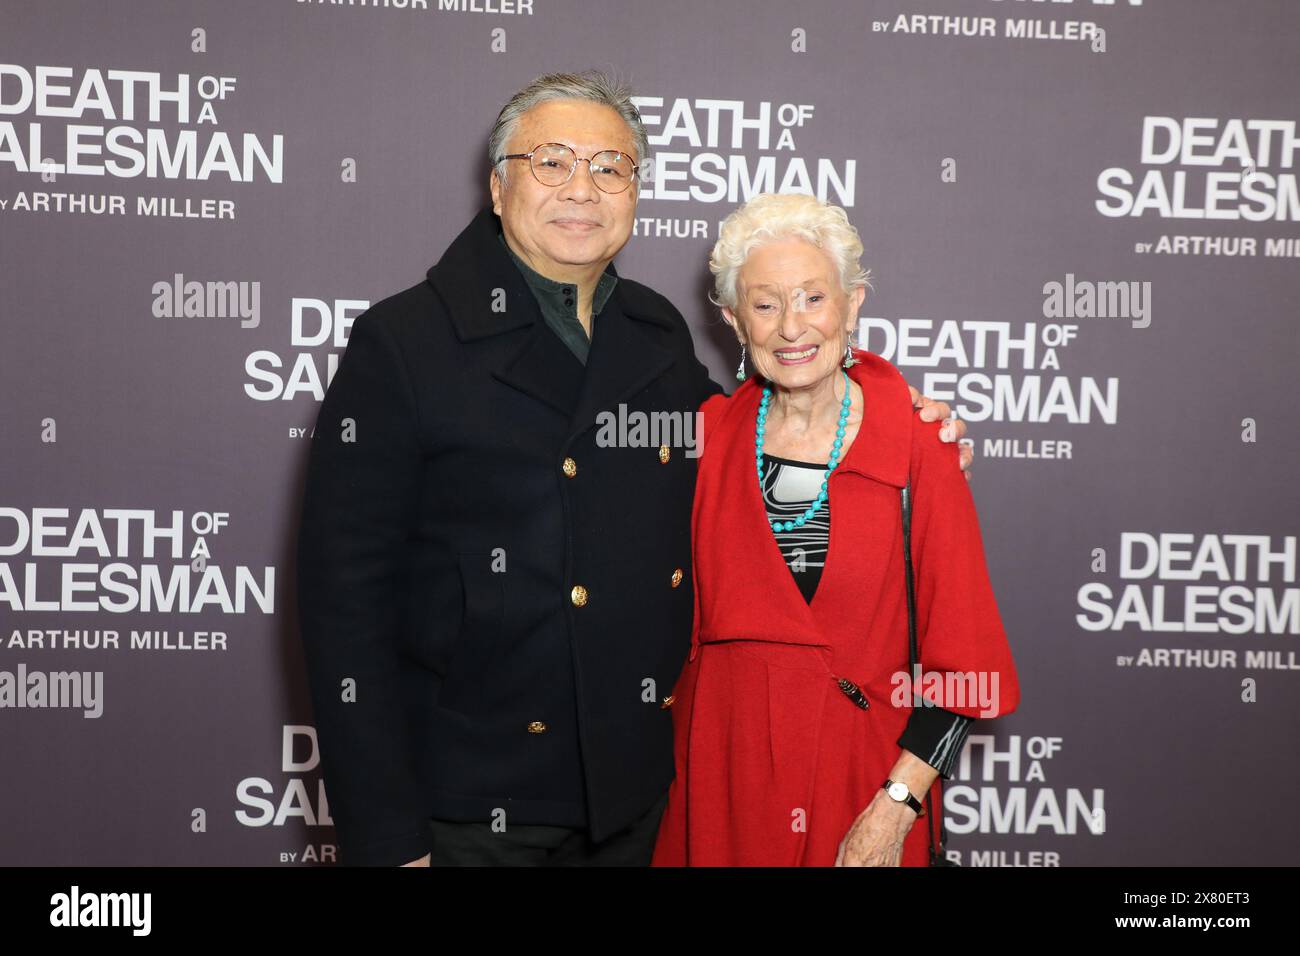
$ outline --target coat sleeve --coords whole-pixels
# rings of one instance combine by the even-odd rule
[[[955,761],[964,745],[975,720],[938,707],[913,708],[904,731],[897,742],[900,747],[909,751],[937,770],[940,776],[946,779],[950,778]]]
[[[989,578],[974,501],[967,482],[959,469],[957,444],[938,440],[939,422],[924,423],[914,418],[912,449],[912,551],[915,574],[918,640],[923,674],[959,675],[963,680],[943,681],[949,693],[935,681],[923,681],[920,689],[927,700],[954,713],[973,718],[998,716],[1015,710],[1020,700],[1017,674]]]
[[[701,497],[698,492],[692,504],[691,525],[694,611],[692,621],[691,642],[688,662],[694,660],[698,652],[701,621],[701,580],[698,571],[698,552],[696,546],[699,540],[699,517],[701,510]],[[726,405],[727,397],[719,392],[711,395],[703,401],[698,411],[699,428],[697,437],[700,453],[696,466],[702,470],[708,450],[708,437],[713,433],[722,412]]]
[[[430,851],[431,839],[417,789],[412,738],[401,707],[401,614],[406,605],[407,541],[415,522],[421,467],[414,396],[399,352],[373,309],[355,319],[346,350],[320,408],[309,457],[297,547],[299,617],[324,778],[342,858],[348,865],[396,865],[414,861]],[[355,701],[344,690],[347,681],[355,682]]]

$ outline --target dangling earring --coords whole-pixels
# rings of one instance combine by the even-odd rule
[[[736,374],[737,381],[744,382],[746,378],[745,366],[746,346],[742,343],[742,353]]]
[[[851,344],[846,343],[846,349],[842,368],[849,369],[860,362],[853,356],[853,352]]]

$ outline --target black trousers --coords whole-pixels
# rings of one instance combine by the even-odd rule
[[[593,843],[585,830],[557,826],[512,824],[507,820],[504,830],[494,831],[491,823],[430,820],[433,843],[430,866],[646,866],[650,864],[658,828],[669,797],[666,790],[645,815],[623,830],[598,843]]]

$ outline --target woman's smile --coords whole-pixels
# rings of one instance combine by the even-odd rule
[[[819,346],[814,345],[800,349],[794,347],[777,349],[772,352],[782,365],[794,365],[801,364],[811,361],[819,351]]]

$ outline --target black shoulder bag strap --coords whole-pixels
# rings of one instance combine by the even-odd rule
[[[911,552],[911,515],[912,497],[909,478],[907,484],[900,492],[901,502],[906,592],[907,600],[910,678],[913,682],[913,698],[914,706],[918,705],[920,700],[915,681],[920,672],[918,639],[916,629],[916,606],[914,577]],[[925,798],[926,824],[929,840],[929,866],[944,866],[955,865],[942,854],[947,838],[946,828],[943,823],[942,813],[938,814],[940,835],[937,849],[935,843],[934,822],[936,815],[933,810],[931,793],[928,789]]]

